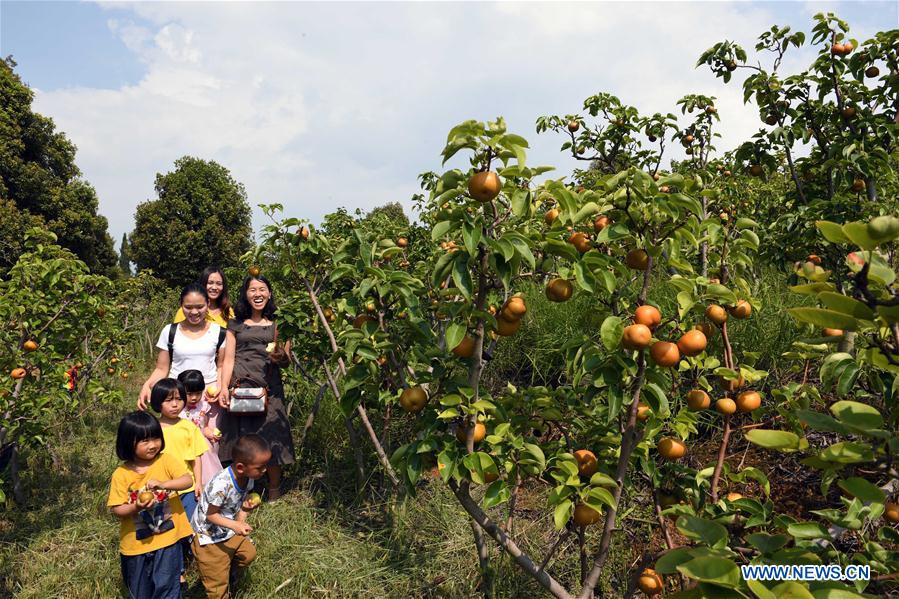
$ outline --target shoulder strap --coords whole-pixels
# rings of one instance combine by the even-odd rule
[[[173,361],[174,353],[174,342],[177,330],[178,325],[177,323],[173,323],[169,325],[168,348],[170,360],[170,365]]]
[[[225,340],[226,336],[226,332],[227,332],[225,328],[220,326],[218,341],[216,347],[216,354],[217,354],[222,345]]]

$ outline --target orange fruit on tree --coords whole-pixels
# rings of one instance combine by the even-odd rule
[[[662,457],[668,460],[676,460],[682,458],[686,453],[686,446],[684,442],[679,439],[672,437],[663,437],[657,444],[657,449]]]
[[[600,215],[595,219],[593,223],[594,231],[598,233],[608,226],[610,223],[610,219],[604,215]]]
[[[10,376],[16,380],[24,378],[26,375],[26,370],[20,367],[19,368],[15,368],[11,371]]]
[[[23,345],[23,349],[28,352],[32,352],[38,350],[38,344],[33,340],[26,340]]]
[[[413,387],[406,387],[400,395],[400,405],[409,413],[416,414],[422,411],[428,402],[428,395],[420,384]]]
[[[486,428],[483,423],[477,422],[474,427],[474,443],[480,443],[486,436]],[[456,436],[460,443],[466,443],[468,431],[471,427],[463,426],[459,426],[456,431]]]
[[[397,246],[402,248],[406,248],[408,245],[408,241],[407,239],[403,237],[399,237],[397,240]]]
[[[664,583],[661,577],[652,569],[646,568],[641,573],[638,579],[638,586],[643,593],[650,596],[661,594],[664,588]]]
[[[680,360],[680,352],[677,345],[673,343],[665,341],[657,341],[650,349],[650,354],[653,361],[658,365],[662,367],[674,367]]]
[[[560,212],[557,208],[551,208],[545,212],[544,216],[544,220],[547,225],[551,225],[559,216]]]
[[[546,288],[546,295],[549,300],[555,302],[564,302],[571,298],[573,291],[572,283],[559,277],[548,282]]]
[[[640,306],[635,310],[634,321],[637,324],[641,324],[653,329],[661,323],[661,315],[659,310],[655,307],[647,304]]]
[[[628,252],[625,258],[625,263],[627,267],[631,269],[644,271],[648,269],[649,265],[649,255],[644,249],[635,249]]]
[[[744,496],[741,494],[737,492],[729,492],[726,496],[727,500],[732,502],[743,498]]]
[[[475,199],[482,202],[487,202],[492,200],[499,195],[502,185],[499,177],[494,171],[482,171],[474,174],[469,180],[468,186],[469,194]]]
[[[807,257],[807,261],[812,262],[814,265],[819,266],[823,263],[821,257],[815,254],[811,254]]]
[[[567,125],[568,130],[573,133],[579,130],[580,125],[578,121],[574,120],[570,120]]]
[[[762,166],[758,164],[754,164],[750,166],[749,171],[750,175],[756,177],[760,177],[764,174],[764,170]]]
[[[594,453],[586,449],[579,449],[574,452],[574,456],[577,462],[579,475],[584,476],[591,476],[596,473],[598,466],[597,460]]]
[[[261,271],[259,267],[254,265],[249,267],[248,272],[249,275],[254,278],[259,276]]]
[[[704,333],[695,329],[686,332],[677,342],[677,346],[681,353],[687,356],[696,356],[703,352],[707,346],[707,339]]]
[[[895,523],[899,522],[899,504],[894,502],[888,501],[885,504],[885,509],[884,514],[885,518],[891,522]]]
[[[687,403],[690,410],[696,411],[706,409],[710,407],[711,401],[709,395],[704,390],[698,389],[692,389],[687,395]]]
[[[651,410],[650,407],[642,402],[639,402],[637,409],[637,414],[636,416],[637,420],[642,422],[647,420],[651,414]]]
[[[831,337],[838,337],[844,335],[844,331],[840,329],[830,328],[824,328],[822,332],[824,336]]]
[[[577,249],[579,253],[586,253],[592,246],[587,235],[581,232],[575,232],[568,238],[568,242],[572,244]]]
[[[716,411],[722,414],[729,415],[735,413],[737,409],[737,406],[733,399],[727,398],[722,398],[716,401],[715,406]]]
[[[710,304],[705,311],[705,316],[713,323],[720,326],[726,322],[728,318],[728,315],[724,308],[715,304]]]
[[[761,397],[759,393],[755,391],[744,391],[738,395],[735,403],[738,410],[745,413],[751,412],[761,406]]]
[[[521,327],[521,319],[512,321],[506,320],[501,314],[497,319],[497,327],[496,332],[501,336],[507,337],[513,335]]]
[[[729,392],[733,392],[745,385],[745,381],[742,375],[740,374],[737,379],[727,379],[722,377],[720,380],[720,385],[722,389]]]
[[[752,309],[750,303],[744,300],[739,300],[736,305],[729,308],[729,311],[731,315],[738,319],[743,319],[748,318],[751,314]]]
[[[707,339],[711,338],[715,330],[712,324],[707,322],[703,322],[694,326],[694,329],[703,333]]]
[[[585,503],[580,502],[576,504],[574,511],[573,518],[576,525],[583,527],[596,523],[601,519],[601,513]]]
[[[865,190],[866,186],[865,181],[860,178],[855,178],[851,186],[851,190],[856,193],[859,193]]]
[[[649,346],[651,342],[652,336],[650,329],[646,325],[640,324],[634,324],[624,328],[622,338],[622,345],[625,349],[632,350],[643,349]]]
[[[512,321],[521,319],[527,311],[527,307],[523,298],[519,296],[510,297],[500,312],[501,317],[507,320]]]
[[[468,335],[465,335],[459,344],[451,350],[454,355],[464,359],[471,358],[474,352],[475,346],[475,342],[474,338]]]

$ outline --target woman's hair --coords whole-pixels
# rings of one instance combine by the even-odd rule
[[[201,371],[194,369],[181,371],[176,380],[181,383],[186,393],[193,393],[200,392],[205,390],[205,380]]]
[[[222,290],[219,296],[216,300],[216,308],[220,309],[222,318],[226,321],[230,318],[231,305],[228,293],[228,288],[224,273],[218,266],[209,266],[201,272],[198,281],[205,291],[207,286],[209,277],[215,273],[219,274],[222,280]]]
[[[150,398],[150,403],[153,409],[157,412],[161,412],[161,404],[166,401],[172,391],[176,391],[181,400],[186,402],[186,392],[184,386],[181,381],[171,378],[162,378],[152,387]]]
[[[208,297],[208,293],[204,285],[200,285],[200,283],[194,282],[196,283],[191,283],[185,286],[182,291],[180,297],[179,304],[183,304],[184,298],[188,295],[192,293],[197,293],[203,296],[208,303],[209,299]]]
[[[255,277],[249,276],[245,278],[241,287],[239,297],[235,309],[235,320],[241,323],[252,315],[252,308],[247,298],[247,291],[252,281],[257,280],[265,284],[270,292],[270,296],[262,311],[262,316],[267,319],[272,320],[277,309],[274,296],[274,292],[268,279],[261,275]]]
[[[165,444],[161,426],[156,417],[145,411],[136,411],[125,415],[119,423],[116,440],[116,453],[119,459],[126,462],[134,460],[135,455],[134,451],[138,442],[148,439],[160,439],[162,443],[160,453],[164,450]]]

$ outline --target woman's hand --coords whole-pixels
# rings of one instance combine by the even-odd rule
[[[218,399],[218,403],[223,409],[227,409],[230,405],[230,398],[229,394],[227,390],[223,388],[220,392]]]
[[[140,391],[137,403],[137,409],[141,411],[145,411],[149,403],[151,391],[147,386],[143,386]]]

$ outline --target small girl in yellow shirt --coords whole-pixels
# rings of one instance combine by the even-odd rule
[[[120,519],[120,541],[121,569],[130,597],[137,599],[150,599],[160,597],[179,597],[181,590],[179,581],[183,566],[183,554],[180,541],[191,536],[193,531],[176,492],[186,489],[191,485],[191,475],[182,461],[162,453],[165,443],[159,421],[151,414],[144,412],[132,412],[124,417],[119,424],[116,442],[116,453],[124,463],[113,472],[107,504],[112,513]]]

